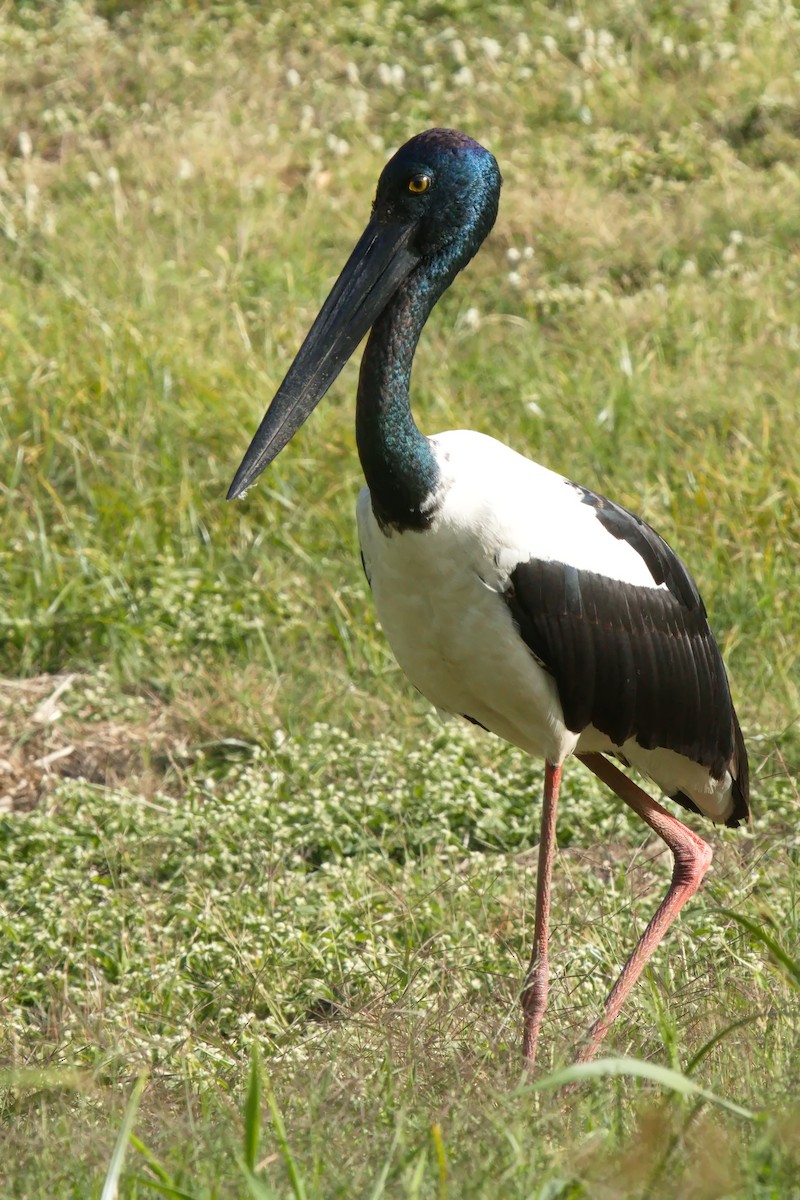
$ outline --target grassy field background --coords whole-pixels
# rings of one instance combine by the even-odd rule
[[[0,876],[0,1195],[110,1198],[125,1104],[146,1076],[119,1184],[120,1196],[263,1197],[777,1198],[800,1196],[800,950],[798,797],[800,689],[800,14],[781,0],[700,4],[600,0],[584,6],[423,0],[419,3],[133,4],[95,2],[0,7]],[[394,146],[431,124],[458,125],[494,150],[506,178],[499,221],[488,245],[442,301],[422,339],[412,388],[422,429],[479,428],[643,513],[691,564],[722,646],[752,758],[755,823],[738,833],[693,823],[715,845],[715,867],[609,1037],[609,1052],[680,1072],[661,1084],[606,1073],[566,1095],[520,1079],[517,996],[531,936],[541,765],[472,731],[441,725],[401,676],[380,634],[358,560],[352,505],[361,480],[353,433],[354,365],[246,502],[227,506],[223,496],[253,429],[367,217],[378,171]],[[564,1065],[667,883],[669,861],[577,763],[567,773],[555,886],[554,979],[539,1078]],[[690,1081],[750,1115],[674,1090]]]

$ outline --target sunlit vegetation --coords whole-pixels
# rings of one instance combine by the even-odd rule
[[[195,1197],[348,1197],[777,1200],[800,1196],[800,916],[797,897],[800,680],[800,17],[782,1],[696,4],[601,0],[588,6],[441,0],[401,3],[193,4],[19,3],[0,7],[0,861],[0,1191],[4,1197]],[[531,935],[541,765],[473,731],[442,724],[403,679],[381,636],[358,559],[352,507],[361,479],[353,435],[354,365],[246,501],[228,506],[223,496],[251,433],[368,215],[375,179],[390,150],[432,124],[458,125],[495,151],[505,178],[499,223],[483,251],[442,301],[422,337],[412,389],[422,429],[479,428],[644,514],[692,566],[725,657],[752,758],[755,823],[737,832],[695,825],[715,845],[714,871],[661,950],[608,1041],[609,1063],[571,1092],[536,1085],[564,1066],[666,882],[669,864],[641,828],[575,764],[567,771],[556,876],[553,989],[538,1078],[520,1079],[518,991]]]

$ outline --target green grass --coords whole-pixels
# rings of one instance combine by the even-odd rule
[[[122,1196],[685,1198],[800,1196],[797,835],[800,692],[800,415],[800,125],[797,11],[771,0],[733,6],[599,2],[581,7],[429,0],[416,4],[132,5],[7,4],[0,22],[0,484],[0,1105],[3,1197]],[[222,499],[250,435],[368,214],[375,177],[392,147],[430,124],[457,124],[492,147],[506,178],[498,224],[484,251],[443,300],[423,336],[412,387],[423,429],[479,428],[637,509],[683,554],[698,580],[727,662],[753,762],[755,825],[737,833],[695,826],[715,844],[715,867],[609,1037],[611,1065],[567,1095],[519,1079],[517,994],[531,935],[540,766],[497,742],[437,722],[400,674],[379,631],[359,565],[352,508],[361,477],[353,440],[354,365],[244,504]],[[637,825],[575,765],[567,772],[557,868],[552,1003],[542,1048],[541,1077],[564,1066],[666,884],[667,866]],[[688,1092],[687,1081],[754,1114],[750,1119]],[[625,1057],[650,1064],[648,1078],[614,1074]]]

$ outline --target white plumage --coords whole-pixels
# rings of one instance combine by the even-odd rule
[[[462,430],[445,432],[429,439],[442,475],[430,505],[433,520],[427,530],[382,530],[373,513],[368,487],[362,488],[357,505],[358,528],[364,563],[382,627],[401,668],[415,687],[441,712],[467,717],[533,755],[559,765],[572,753],[615,752],[654,781],[667,796],[682,790],[713,821],[725,821],[733,811],[730,772],[716,780],[705,767],[666,748],[643,749],[633,737],[619,747],[591,725],[577,733],[566,728],[555,677],[540,665],[521,638],[504,597],[514,567],[530,560],[560,563],[639,587],[661,590],[639,553],[627,542],[611,536],[571,482],[486,435]]]

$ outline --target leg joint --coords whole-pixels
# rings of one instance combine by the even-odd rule
[[[673,846],[674,861],[673,878],[673,885],[697,887],[709,868],[713,858],[713,851],[710,845],[695,835],[690,841],[683,841]]]

